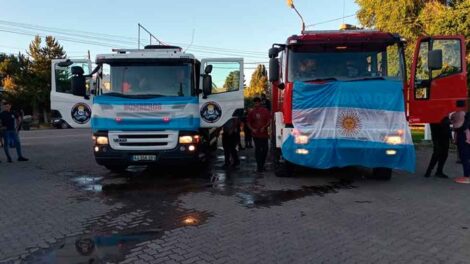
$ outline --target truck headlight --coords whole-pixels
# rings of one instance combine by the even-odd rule
[[[193,143],[193,137],[191,136],[180,136],[179,139],[179,143],[182,144],[189,144]]]
[[[96,138],[96,144],[101,145],[108,145],[109,141],[108,142],[108,137],[104,136],[99,136],[97,137]]]
[[[303,145],[308,143],[309,139],[309,137],[305,135],[296,135],[295,138],[295,143],[298,144]]]
[[[296,152],[297,154],[302,155],[308,155],[309,153],[310,152],[306,149],[297,149]]]
[[[388,144],[395,145],[402,144],[403,142],[402,137],[400,136],[386,136],[385,138],[385,142]]]

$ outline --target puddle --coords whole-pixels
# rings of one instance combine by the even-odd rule
[[[138,243],[154,239],[162,233],[157,231],[155,232],[148,232],[132,234],[89,235],[85,235],[74,237],[70,237],[52,249],[38,253],[31,257],[27,258],[25,262],[32,263],[55,263],[59,264],[64,263],[106,263],[110,262],[115,263],[124,259],[125,255]]]
[[[80,188],[86,191],[99,192],[103,191],[102,190],[102,186],[101,182],[103,179],[103,177],[85,176],[81,176],[73,178],[72,177],[72,182]]]
[[[305,186],[300,189],[294,190],[277,190],[265,191],[258,193],[238,193],[235,195],[241,199],[240,203],[245,206],[250,208],[255,207],[265,207],[278,206],[282,205],[282,203],[314,195],[322,197],[327,194],[332,193],[337,193],[341,189],[352,189],[357,187],[351,185],[351,181],[344,181],[334,182],[328,185],[310,186]]]
[[[131,250],[142,245],[141,243],[150,241],[161,238],[166,231],[187,226],[196,226],[204,224],[211,215],[205,212],[199,212],[178,208],[167,204],[163,206],[159,206],[161,210],[147,211],[137,210],[129,214],[128,207],[124,214],[116,213],[114,216],[108,215],[96,223],[90,226],[89,233],[71,237],[65,239],[47,249],[39,250],[22,260],[26,263],[55,263],[59,264],[80,263],[117,263],[124,260]],[[134,216],[133,222],[120,223],[126,219],[132,218]]]

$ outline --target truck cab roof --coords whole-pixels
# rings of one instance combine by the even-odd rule
[[[304,31],[303,34],[290,36],[287,40],[287,45],[293,45],[324,44],[345,44],[376,43],[395,43],[405,41],[397,34],[387,33],[375,30],[327,30],[325,31]]]
[[[107,62],[123,60],[140,60],[163,59],[184,59],[193,60],[195,59],[194,55],[187,53],[183,52],[180,47],[172,46],[168,46],[153,45],[145,47],[147,48],[143,49],[112,49],[116,53],[108,54],[98,54],[96,57],[96,63],[100,63]]]

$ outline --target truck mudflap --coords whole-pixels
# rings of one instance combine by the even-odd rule
[[[415,172],[415,150],[412,142],[410,130],[406,120],[402,87],[402,82],[386,80],[368,80],[366,81],[339,81],[317,84],[298,82],[294,84],[293,101],[293,130],[283,138],[282,149],[283,157],[290,162],[312,168],[326,168],[352,166],[363,166],[373,168],[382,167]]]

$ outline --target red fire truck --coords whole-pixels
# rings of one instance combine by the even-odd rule
[[[410,74],[406,72],[404,51],[405,41],[400,35],[371,30],[346,30],[332,31],[304,31],[300,34],[289,37],[285,43],[273,45],[269,52],[270,61],[269,79],[272,84],[272,100],[274,117],[273,136],[277,176],[287,176],[292,173],[293,165],[324,169],[334,167],[359,166],[372,168],[374,176],[384,179],[390,179],[393,169],[414,171],[415,156],[408,123],[437,123],[454,111],[467,109],[467,73],[465,57],[465,40],[463,36],[443,36],[425,37],[418,39]]]

